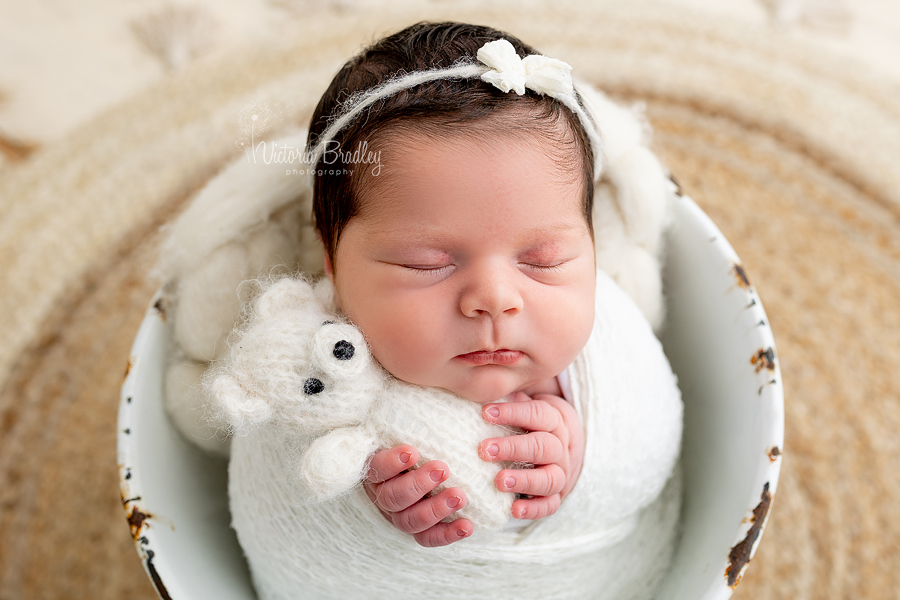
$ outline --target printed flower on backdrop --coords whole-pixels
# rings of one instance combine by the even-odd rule
[[[242,134],[250,136],[252,143],[256,137],[268,132],[276,122],[276,116],[268,104],[258,101],[253,101],[242,107],[238,117],[238,123]]]
[[[256,146],[258,139],[271,130],[282,119],[281,108],[277,103],[274,109],[264,102],[256,100],[243,106],[240,110],[238,116],[238,125],[242,136],[234,140],[234,146],[239,150],[247,152]]]

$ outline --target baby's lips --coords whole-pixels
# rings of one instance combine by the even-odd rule
[[[510,366],[515,364],[525,355],[523,351],[515,350],[503,349],[494,350],[481,350],[464,354],[456,355],[457,359],[475,366],[491,365]]]

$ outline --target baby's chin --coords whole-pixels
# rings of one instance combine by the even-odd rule
[[[516,377],[510,377],[503,374],[495,374],[494,376],[478,377],[459,385],[446,388],[457,395],[473,403],[486,404],[502,400],[507,396],[527,386],[528,382],[521,381]]]
[[[500,392],[496,393],[479,394],[475,395],[471,394],[466,394],[451,390],[454,393],[468,401],[479,404],[487,404],[499,401],[503,401],[507,395],[511,394],[516,390],[510,390],[504,393]]]
[[[418,386],[440,388],[450,392],[470,402],[481,404],[503,401],[514,392],[526,390],[548,379],[555,378],[555,374],[547,374],[551,370],[547,368],[516,369],[498,365],[485,365],[449,373],[445,372],[435,377],[420,373],[391,373],[398,379]]]

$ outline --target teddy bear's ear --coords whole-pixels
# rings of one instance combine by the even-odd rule
[[[324,373],[333,378],[340,378],[353,377],[363,372],[369,364],[370,354],[364,338],[358,328],[346,323],[325,322],[315,335],[313,341],[313,355],[318,366]]]
[[[238,434],[244,434],[254,427],[264,423],[272,417],[272,408],[265,400],[256,395],[249,393],[231,375],[223,374],[213,379],[208,389],[210,395],[209,418],[212,422],[221,423]]]
[[[323,277],[314,285],[314,292],[323,307],[330,311],[334,311],[336,309],[335,304],[335,292],[333,284],[327,277]]]
[[[256,301],[255,310],[260,317],[267,318],[287,310],[302,309],[317,301],[313,288],[304,280],[286,277],[271,285]]]

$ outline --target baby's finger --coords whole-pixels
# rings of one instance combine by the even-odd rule
[[[411,445],[402,445],[393,448],[376,452],[370,462],[365,483],[380,483],[397,476],[404,471],[415,465],[418,460],[417,450]]]
[[[406,510],[393,514],[391,520],[397,528],[406,533],[414,534],[422,532],[434,526],[466,505],[466,496],[460,488],[449,488],[439,494],[432,497],[421,500]]]
[[[472,534],[473,528],[471,522],[466,519],[458,519],[449,523],[439,523],[432,527],[420,533],[414,535],[414,538],[418,544],[424,547],[438,547],[447,545],[464,539]]]
[[[501,491],[537,496],[550,496],[561,493],[566,483],[566,475],[563,469],[557,464],[547,464],[531,469],[502,469],[495,479],[497,489]]]
[[[507,461],[525,462],[539,465],[557,463],[563,460],[565,454],[562,441],[552,433],[537,431],[521,435],[498,438],[490,438],[483,441],[479,447],[479,454],[482,459],[490,462]]]
[[[374,484],[373,489],[376,505],[381,509],[391,514],[405,510],[420,500],[446,479],[448,475],[448,468],[445,463],[438,461],[430,461],[419,468],[379,484]]]
[[[489,422],[521,428],[530,431],[555,431],[564,423],[559,410],[549,402],[542,400],[526,400],[522,401],[506,402],[486,405],[483,409],[483,418]]]
[[[513,502],[512,509],[512,514],[514,518],[533,520],[540,519],[553,514],[557,511],[560,505],[561,501],[559,493],[551,496],[541,496],[529,499],[518,499]]]

